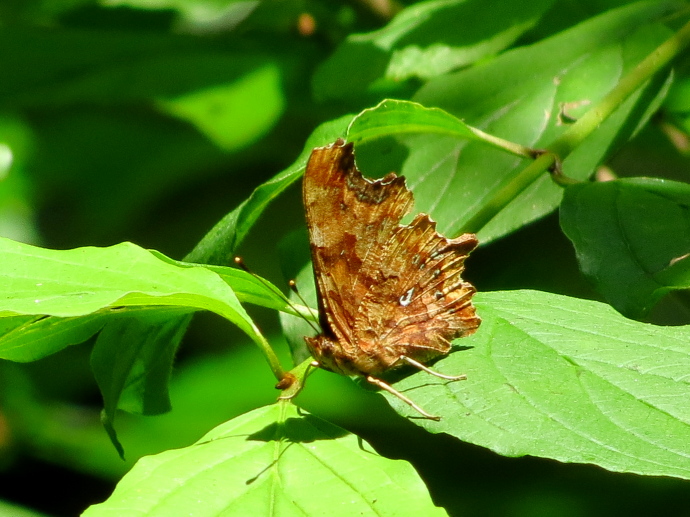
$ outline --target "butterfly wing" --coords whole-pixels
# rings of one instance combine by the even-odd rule
[[[353,146],[340,140],[331,145],[314,149],[307,165],[303,182],[303,196],[310,239],[312,259],[319,297],[319,311],[323,332],[347,352],[353,352],[356,345],[353,333],[359,307],[379,279],[375,268],[363,268],[363,263],[376,264],[403,217],[412,208],[413,200],[411,192],[406,188],[404,178],[391,174],[382,179],[373,181],[363,178],[354,163]]]
[[[461,279],[466,256],[478,245],[474,234],[465,234],[455,239],[447,239],[436,231],[436,224],[425,214],[418,214],[410,225],[397,227],[387,242],[376,262],[365,262],[363,270],[377,270],[379,278],[361,302],[355,325],[355,334],[365,337],[358,345],[366,351],[381,358],[382,370],[394,366],[402,354],[422,362],[450,351],[450,340],[473,333],[481,323],[470,300],[476,289]]]

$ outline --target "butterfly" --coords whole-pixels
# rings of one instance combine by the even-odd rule
[[[426,214],[420,213],[407,225],[400,225],[401,218],[412,210],[413,194],[406,186],[404,177],[391,173],[379,180],[365,179],[355,165],[353,145],[339,140],[333,144],[313,150],[307,165],[303,181],[303,198],[310,241],[312,262],[317,288],[319,321],[322,333],[304,339],[318,367],[340,374],[362,376],[369,382],[397,396],[427,418],[438,420],[407,397],[379,378],[380,374],[407,364],[448,380],[460,380],[466,377],[443,375],[427,368],[424,363],[450,352],[452,340],[474,333],[481,322],[471,301],[475,288],[461,278],[465,259],[478,243],[474,234],[464,234],[454,239],[448,239],[436,231],[436,223]]]

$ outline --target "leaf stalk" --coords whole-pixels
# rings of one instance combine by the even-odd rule
[[[539,179],[544,171],[551,170],[555,182],[562,186],[578,182],[559,172],[559,164],[593,132],[631,95],[640,88],[654,75],[663,69],[690,44],[690,21],[671,37],[654,50],[629,73],[623,77],[613,89],[546,148],[546,152],[537,156],[536,160],[521,171],[501,188],[463,227],[463,231],[476,233],[485,226],[516,197]]]

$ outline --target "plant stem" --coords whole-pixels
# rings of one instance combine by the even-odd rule
[[[506,140],[484,132],[472,126],[466,126],[470,131],[481,139],[485,143],[492,145],[495,147],[511,153],[517,156],[528,158],[534,158],[535,156],[534,150],[530,148],[514,142]]]
[[[281,381],[285,375],[285,372],[274,350],[268,342],[255,326],[255,343],[257,344],[264,355],[274,375],[278,381]]]
[[[463,230],[467,232],[477,232],[482,228],[513,200],[539,178],[545,171],[556,167],[632,94],[654,75],[665,67],[683,50],[690,44],[690,21],[651,53],[629,73],[601,100],[559,137],[548,145],[545,152],[508,182],[464,225]],[[566,177],[560,175],[559,184],[570,183]]]
[[[655,74],[668,65],[674,57],[690,44],[690,22],[689,22],[651,53],[629,73],[600,101],[559,137],[548,146],[548,150],[558,155],[562,160],[569,154],[631,95]]]
[[[286,374],[290,376],[292,383],[286,388],[283,391],[279,398],[280,399],[291,399],[298,395],[304,386],[304,384],[309,373],[315,368],[312,363],[314,362],[313,358],[309,357]]]

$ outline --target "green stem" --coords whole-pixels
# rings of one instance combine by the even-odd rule
[[[286,373],[290,380],[289,384],[284,388],[279,398],[280,399],[291,399],[298,395],[304,386],[307,377],[314,367],[312,366],[314,359],[310,357],[294,368],[290,372]]]
[[[500,189],[464,226],[463,230],[467,232],[477,232],[482,228],[513,200],[539,178],[548,169],[558,169],[561,162],[631,95],[656,73],[668,65],[676,56],[690,44],[690,21],[682,28],[650,54],[628,74],[597,104],[547,147],[547,152],[538,156],[536,160],[520,172]],[[567,177],[560,175],[553,177],[561,185],[571,183]]]
[[[495,147],[511,153],[517,156],[529,158],[534,158],[535,156],[534,150],[530,148],[514,142],[506,140],[484,132],[472,126],[466,126],[473,134],[477,136],[485,143],[487,143]]]
[[[548,147],[550,151],[556,153],[563,160],[631,95],[654,75],[669,64],[675,56],[690,44],[690,22],[689,22],[651,53],[629,73],[598,103],[577,121]]]
[[[255,328],[255,342],[264,355],[274,375],[279,382],[285,377],[285,372],[274,350],[268,342],[259,331],[258,328]]]

